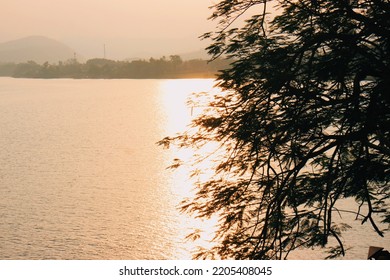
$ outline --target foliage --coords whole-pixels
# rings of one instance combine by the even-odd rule
[[[46,62],[42,66],[32,61],[26,63],[12,64],[0,64],[0,75],[6,76],[30,78],[87,78],[91,79],[108,78],[132,78],[134,79],[141,78],[205,78],[214,77],[219,69],[227,68],[230,62],[221,58],[210,63],[206,60],[198,59],[183,61],[179,55],[173,55],[168,59],[164,57],[158,59],[150,58],[150,60],[118,61],[97,58],[88,60],[86,63],[80,63],[73,59],[55,64],[50,64]]]
[[[173,137],[166,137],[159,144],[174,143],[182,147],[198,147],[214,141],[219,142],[221,151],[212,177],[198,185],[196,195],[192,200],[183,202],[182,209],[201,218],[219,214],[219,223],[215,238],[217,244],[209,250],[201,250],[197,257],[209,258],[258,259],[285,259],[294,249],[321,247],[335,240],[336,246],[328,249],[332,257],[346,254],[341,234],[349,227],[336,221],[334,213],[342,214],[338,202],[344,199],[355,199],[356,207],[353,211],[363,223],[368,222],[378,235],[384,236],[390,222],[389,200],[390,160],[390,1],[344,0],[332,1],[318,0],[286,1],[246,0],[224,1],[215,4],[211,19],[219,19],[219,28],[214,32],[207,33],[203,37],[213,40],[207,51],[215,58],[225,55],[236,62],[218,76],[218,85],[225,93],[214,97],[206,112],[193,121],[193,129]],[[252,14],[242,25],[238,22],[248,14]],[[271,13],[272,5],[276,5],[277,13]]]

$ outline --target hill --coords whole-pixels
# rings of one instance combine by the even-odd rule
[[[0,43],[0,62],[7,63],[18,63],[30,61],[34,61],[38,63],[42,63],[46,62],[52,63],[56,63],[59,61],[65,61],[74,58],[75,52],[73,49],[62,43],[47,37],[41,36],[32,36],[10,41],[4,43]]]

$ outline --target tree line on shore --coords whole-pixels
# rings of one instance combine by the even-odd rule
[[[229,67],[231,61],[224,59],[216,59],[212,61],[208,61],[203,59],[195,59],[184,61],[179,55],[172,55],[167,58],[165,56],[158,59],[152,58],[148,60],[141,59],[130,61],[117,61],[101,58],[90,59],[84,63],[80,63],[75,59],[70,59],[64,62],[61,61],[55,64],[47,62],[41,64],[31,61],[20,63],[0,63],[0,76],[5,76],[19,78],[73,78],[96,79],[105,78],[109,79],[118,78],[129,78],[133,79],[154,78],[214,78],[219,71]]]

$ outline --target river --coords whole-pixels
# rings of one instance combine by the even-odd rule
[[[166,136],[185,129],[194,112],[186,106],[186,99],[192,92],[209,91],[213,85],[212,79],[165,80],[49,80],[0,78],[0,259],[190,259],[193,245],[184,242],[184,236],[200,225],[190,218],[178,212],[177,206],[180,200],[189,193],[190,184],[184,175],[166,169],[174,156],[174,151],[163,149],[155,143]],[[369,245],[389,247],[390,241],[388,236],[384,239],[374,237],[372,230],[366,227],[351,233],[347,239],[353,248],[347,258],[354,259],[365,259]],[[298,259],[323,257],[317,251],[301,254],[291,255]]]

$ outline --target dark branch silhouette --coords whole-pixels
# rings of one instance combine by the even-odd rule
[[[218,215],[220,219],[215,238],[216,245],[209,250],[202,249],[197,256],[204,258],[263,259],[285,259],[293,249],[301,248],[328,247],[330,237],[335,240],[335,248],[327,248],[330,257],[344,255],[347,249],[340,235],[349,228],[332,217],[335,212],[341,214],[339,203],[342,199],[356,200],[355,209],[342,209],[352,213],[363,223],[369,222],[377,234],[383,236],[389,228],[390,218],[389,204],[390,194],[390,53],[390,3],[386,1],[343,0],[337,1],[313,0],[293,1],[255,1],[251,0],[225,1],[216,4],[211,19],[219,19],[219,28],[213,32],[206,33],[203,37],[213,40],[208,50],[214,59],[224,56],[232,60],[232,66],[218,75],[217,86],[224,92],[215,97],[203,114],[194,120],[191,129],[176,136],[163,139],[160,144],[174,143],[182,147],[201,148],[209,143],[217,142],[223,152],[213,154],[215,163],[213,176],[197,185],[197,194],[181,206],[183,210],[202,218]],[[194,170],[201,167],[201,159],[195,159]],[[272,14],[269,9],[273,4],[277,5],[277,14]],[[240,27],[237,19],[245,18],[249,12],[249,17]]]

